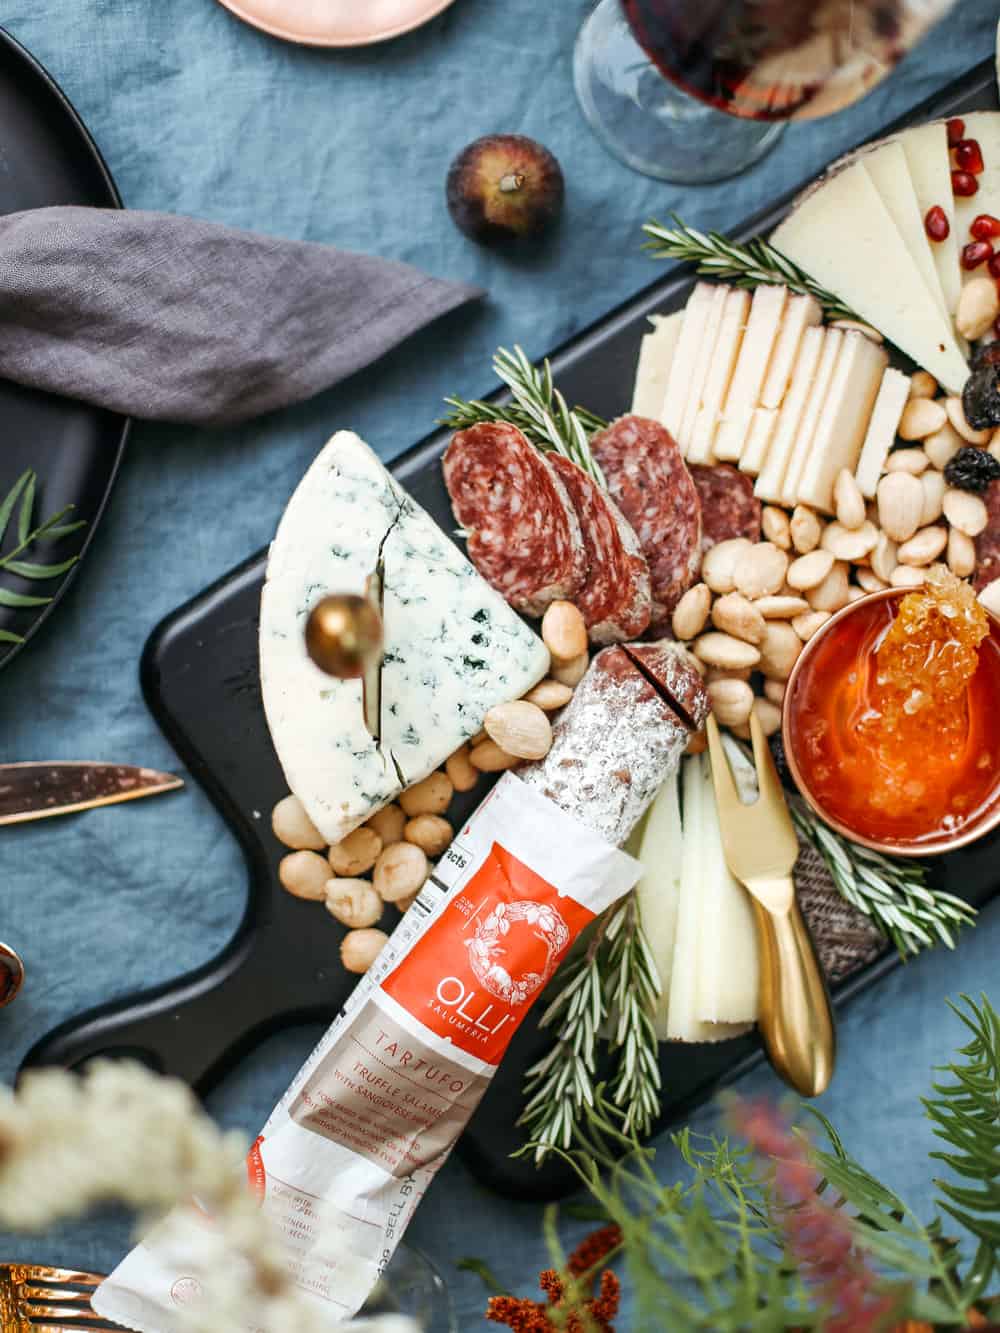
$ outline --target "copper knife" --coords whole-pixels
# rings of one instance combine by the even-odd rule
[[[89,762],[55,761],[0,764],[0,826],[27,822],[142,798],[181,788],[184,781],[173,775],[144,767]]]

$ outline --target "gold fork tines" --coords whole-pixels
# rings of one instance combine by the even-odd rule
[[[118,1330],[119,1326],[103,1319],[93,1311],[90,1303],[92,1292],[105,1278],[101,1275],[81,1271],[26,1264],[0,1264],[0,1330],[4,1333],[81,1333]]]
[[[792,873],[798,854],[798,842],[768,743],[754,709],[749,720],[760,796],[753,804],[744,804],[739,796],[714,717],[709,716],[707,727],[712,774],[724,853],[730,871],[749,891],[754,912],[760,953],[759,1029],[769,1058],[777,1073],[803,1096],[815,1097],[825,1090],[833,1074],[836,1048],[835,1028],[826,986],[809,933],[798,906]]]

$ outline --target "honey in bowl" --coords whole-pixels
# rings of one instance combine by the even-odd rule
[[[786,752],[800,789],[823,817],[865,843],[916,854],[942,850],[980,832],[1000,814],[1000,626],[987,615],[970,586],[941,569],[920,589],[865,598],[836,617],[810,643],[789,683],[784,726]]]

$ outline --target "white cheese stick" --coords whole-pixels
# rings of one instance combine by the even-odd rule
[[[702,404],[696,419],[687,454],[689,461],[706,464],[715,462],[714,444],[725,398],[730,386],[744,336],[751,303],[750,293],[741,289],[731,289],[726,297],[718,339],[711,359],[708,375],[702,395]]]
[[[797,502],[798,486],[811,450],[821,417],[826,408],[835,369],[845,337],[842,330],[827,329],[822,353],[789,458],[782,487],[782,502],[791,507]]]
[[[700,281],[693,290],[684,309],[678,341],[672,358],[660,420],[677,442],[682,424],[697,360],[702,346],[708,314],[714,300],[716,288],[711,284]]]
[[[805,331],[800,346],[789,389],[781,408],[771,444],[766,459],[755,484],[755,494],[764,501],[777,502],[781,501],[783,481],[825,342],[828,331],[822,326],[812,326]]]
[[[932,243],[927,235],[902,144],[897,140],[881,145],[863,156],[863,163],[919,271],[925,286],[944,316],[950,321],[950,312],[947,307],[932,249]]]
[[[738,461],[743,453],[751,428],[753,413],[758,403],[769,364],[780,334],[782,321],[788,301],[788,289],[782,286],[761,285],[754,292],[742,343],[722,412],[722,417],[713,446],[715,458],[721,461]]]
[[[675,772],[665,783],[646,816],[634,845],[630,843],[627,849],[642,863],[643,873],[636,889],[643,929],[658,971],[661,989],[653,1019],[658,1040],[665,1041],[668,1036],[668,1009],[681,884],[682,830],[679,800],[679,772]]]
[[[956,229],[955,204],[950,176],[951,166],[945,121],[940,121],[907,129],[900,137],[922,220],[933,206],[942,207],[949,224],[949,235],[942,241],[931,242],[931,251],[948,313],[954,317],[962,287],[959,257],[960,243]]]
[[[741,470],[752,476],[758,475],[765,463],[776,428],[779,416],[779,410],[760,407],[753,411],[750,428],[739,464]]]
[[[860,332],[846,332],[826,402],[823,408],[810,451],[797,486],[796,501],[829,513],[833,512],[833,487],[837,476],[842,469],[853,470],[856,466],[888,359],[887,351]]]
[[[869,422],[855,474],[855,478],[862,493],[867,499],[874,499],[879,479],[890,451],[894,443],[898,426],[909,395],[910,377],[891,367],[884,372]]]
[[[696,419],[701,407],[703,392],[708,376],[722,324],[722,320],[729,288],[719,284],[712,289],[712,297],[704,327],[701,342],[687,389],[682,420],[675,438],[685,458],[693,436]]]
[[[807,329],[819,325],[822,321],[822,311],[820,305],[812,296],[803,294],[790,297],[783,319],[779,335],[767,372],[760,397],[760,406],[774,410],[781,407],[789,387],[803,337]]]
[[[641,339],[631,410],[633,414],[661,420],[671,366],[680,335],[684,311],[680,310],[666,316],[653,315],[649,318],[654,330]]]

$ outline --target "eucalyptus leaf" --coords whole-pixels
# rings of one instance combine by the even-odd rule
[[[45,525],[43,530],[45,538],[55,540],[60,539],[70,535],[86,527],[86,520],[77,520],[66,524]]]
[[[0,643],[11,644],[19,644],[24,642],[23,636],[4,629],[0,629]]]
[[[79,557],[75,556],[67,560],[56,564],[41,564],[33,562],[12,559],[0,560],[0,567],[30,580],[43,580],[58,577],[64,574],[74,567],[78,561]]]
[[[11,489],[0,503],[0,542],[5,534],[15,507],[24,489],[33,479],[35,474],[29,469],[22,473]]]
[[[18,543],[22,546],[27,542],[31,529],[35,501],[37,478],[35,473],[31,473],[22,495],[19,512],[17,535]]]
[[[0,586],[0,606],[11,608],[26,608],[42,606],[51,603],[52,597],[38,597],[17,593]]]

